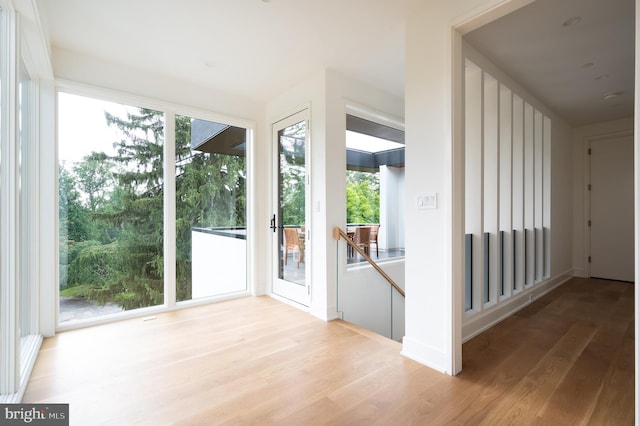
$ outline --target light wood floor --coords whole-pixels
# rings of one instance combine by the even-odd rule
[[[399,355],[402,345],[341,321],[325,323],[268,297],[246,298],[160,315],[154,321],[132,320],[63,333],[45,340],[23,402],[70,403],[71,425],[157,425],[272,424],[295,425],[514,424],[567,425],[571,424],[622,425],[634,423],[633,284],[607,281],[575,279],[463,346],[463,372],[456,377],[445,376]]]

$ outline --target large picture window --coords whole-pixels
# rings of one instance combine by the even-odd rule
[[[158,111],[119,104],[59,92],[59,178],[60,306],[59,323],[121,311],[164,304],[163,253],[163,184],[164,114]]]
[[[105,101],[63,92],[58,93],[59,205],[59,324],[64,326],[105,316],[119,316],[126,311],[162,305],[170,307],[178,303],[247,292],[247,129],[219,122],[148,108]]]

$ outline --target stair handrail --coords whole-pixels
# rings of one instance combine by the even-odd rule
[[[401,296],[406,297],[403,289],[399,287],[397,283],[383,271],[377,263],[349,237],[347,233],[339,227],[335,227],[333,235],[335,240],[340,240],[341,237],[366,260],[378,271]]]

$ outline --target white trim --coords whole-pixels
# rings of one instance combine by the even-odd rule
[[[39,220],[40,226],[38,248],[39,269],[38,273],[39,295],[39,331],[45,338],[55,335],[56,315],[58,301],[56,287],[59,275],[58,268],[59,263],[58,256],[58,229],[57,184],[58,180],[57,153],[55,142],[56,125],[55,118],[55,89],[53,80],[39,80],[40,102],[39,106],[40,112],[38,131],[39,135],[38,159],[39,165],[39,180],[37,184],[38,189],[40,214]],[[43,212],[50,212],[50,214],[43,214]]]
[[[462,36],[470,32],[494,21],[529,4],[534,2],[536,0],[503,0],[498,4],[482,11],[473,11],[458,21],[453,27],[455,30],[459,31]]]
[[[256,159],[256,153],[255,137],[257,129],[254,125],[253,127],[245,127],[246,131],[246,145],[245,170],[247,174],[245,191],[247,201],[246,206],[247,236],[246,234],[247,253],[246,288],[250,295],[256,296],[258,294],[257,269],[258,250],[257,245],[258,238],[257,213],[258,206],[257,175],[256,170],[257,166]]]
[[[26,387],[42,338],[39,333],[40,259],[37,255],[40,241],[40,213],[38,185],[40,178],[39,150],[40,144],[40,102],[38,81],[31,76],[24,59],[25,54],[32,53],[26,45],[22,48],[25,37],[20,24],[25,19],[12,8],[12,2],[2,2],[0,29],[4,31],[0,52],[2,67],[0,73],[2,100],[2,119],[0,178],[0,306],[0,390],[2,401],[19,402]]]
[[[402,348],[401,355],[414,360],[435,370],[448,375],[454,375],[457,373],[447,370],[446,366],[447,364],[447,355],[434,347],[428,346],[423,343],[422,342],[407,336],[405,336],[402,341],[403,346]]]
[[[290,299],[281,296],[276,293],[270,292],[272,293],[270,293],[266,295],[285,304],[300,310],[304,312],[310,313],[310,307],[302,304]]]
[[[248,290],[243,292],[233,293],[207,298],[177,302],[175,306],[171,307],[167,307],[164,305],[160,305],[127,311],[79,320],[66,322],[56,328],[56,332],[61,332],[83,328],[116,322],[148,317],[157,314],[161,314],[184,309],[245,297],[252,296]]]
[[[22,101],[21,114],[25,114],[20,125],[23,133],[19,136],[21,163],[18,171],[20,182],[18,213],[18,225],[20,251],[18,262],[20,270],[20,280],[18,284],[18,311],[21,334],[26,333],[30,335],[39,333],[39,257],[31,255],[38,252],[40,228],[40,212],[38,192],[39,172],[39,116],[39,84],[31,79],[26,68],[21,76],[20,84],[24,87],[23,92],[26,96]],[[21,294],[26,287],[26,295]],[[21,311],[28,310],[26,314]]]
[[[388,113],[364,105],[348,99],[345,99],[345,106],[346,114],[351,115],[399,130],[404,131],[405,127],[404,121],[401,118],[395,117]]]
[[[451,226],[447,227],[448,231],[447,238],[451,243],[451,314],[451,319],[448,331],[451,338],[448,348],[450,352],[451,374],[455,375],[462,371],[462,325],[464,320],[465,306],[465,184],[464,170],[465,166],[464,99],[464,58],[462,54],[462,32],[452,27],[451,32],[451,65],[452,69],[451,94],[451,175],[450,181],[451,201]]]
[[[279,171],[278,163],[279,159],[278,138],[278,132],[294,124],[304,121],[306,126],[305,133],[305,171],[306,175],[305,190],[305,225],[306,231],[305,254],[305,279],[304,286],[293,284],[279,277],[280,250],[278,236],[278,232],[270,232],[271,263],[270,295],[275,295],[291,300],[295,304],[299,304],[308,308],[312,306],[312,287],[311,283],[312,277],[312,243],[311,233],[313,228],[312,223],[312,213],[313,213],[311,188],[312,168],[312,160],[311,156],[312,146],[311,107],[309,106],[272,123],[271,128],[271,161],[272,166],[271,173],[271,210],[276,220],[281,219],[278,215],[279,191],[277,175]],[[278,286],[280,293],[275,292]]]
[[[176,286],[176,245],[177,241],[176,232],[176,193],[175,148],[176,143],[175,138],[175,121],[176,113],[170,110],[164,110],[164,119],[163,174],[164,195],[163,202],[163,225],[164,289],[164,306],[169,309],[175,308],[176,304],[177,291]]]
[[[36,0],[13,0],[17,13],[19,14],[24,25],[21,26],[21,41],[25,54],[23,58],[29,74],[33,80],[44,79],[53,79],[53,73],[51,57],[49,49],[50,44],[44,32],[39,14]]]
[[[4,404],[11,403],[20,403],[26,390],[32,371],[36,361],[39,350],[40,350],[43,339],[41,335],[31,335],[29,341],[25,346],[26,350],[22,352],[21,371],[21,378],[20,385],[15,393],[0,395],[0,403]]]
[[[491,309],[486,310],[482,314],[467,318],[463,326],[462,335],[463,342],[466,342],[476,336],[494,326],[505,319],[511,316],[545,294],[553,290],[573,277],[572,271],[568,271],[544,282],[531,286],[527,289],[510,298],[503,303],[496,305]]]
[[[17,101],[18,69],[18,39],[17,16],[14,10],[10,9],[3,3],[3,9],[0,15],[0,30],[5,30],[0,40],[4,41],[0,47],[1,67],[0,74],[2,82],[2,124],[0,164],[0,251],[0,322],[0,394],[11,394],[16,392],[19,385],[19,353],[20,345],[18,333],[17,286],[19,282],[19,254],[17,221],[18,217],[17,168],[17,134],[18,105]]]

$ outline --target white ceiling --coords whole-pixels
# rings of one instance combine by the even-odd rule
[[[88,1],[84,0],[37,0],[42,22],[55,48],[134,67],[258,101],[265,102],[311,74],[325,68],[335,69],[399,96],[404,95],[404,21],[411,12],[425,4],[424,0],[185,0],[178,1],[140,0]],[[470,34],[465,37],[504,70],[574,125],[631,116],[633,111],[634,0],[537,0],[532,4]],[[564,28],[562,22],[573,16],[581,16],[580,23]],[[601,96],[610,92],[622,92],[621,97],[605,102]],[[607,73],[608,80],[593,79]],[[588,62],[595,64],[589,68],[581,67]]]
[[[98,1],[76,0],[37,0],[41,18],[54,47],[123,64],[260,101],[269,100],[313,73],[326,68],[336,69],[351,75],[359,75],[367,82],[401,95],[404,91],[404,19],[422,0],[192,0],[120,0]]]
[[[465,39],[494,62],[500,68],[519,82],[572,125],[581,125],[633,116],[634,84],[635,17],[634,0],[537,0],[531,4],[466,35]],[[579,17],[579,22],[568,26],[562,24],[573,17]],[[611,93],[621,93],[617,97],[605,100],[604,96]]]

